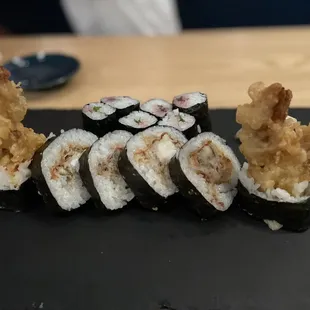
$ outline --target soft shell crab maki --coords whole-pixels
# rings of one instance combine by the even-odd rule
[[[266,87],[263,83],[259,82],[251,85],[248,92],[252,102],[238,107],[237,112],[237,121],[242,127],[238,135],[241,143],[240,148],[247,162],[243,166],[239,178],[240,207],[254,217],[264,221],[273,231],[282,228],[294,231],[304,231],[310,226],[310,125],[304,126],[294,118],[288,116],[288,110],[292,97],[292,92],[285,89],[279,82]]]
[[[120,172],[126,182],[142,205],[146,208],[151,209],[156,211],[160,208],[167,208],[170,202],[174,201],[173,197],[178,191],[178,189],[171,179],[168,165],[171,159],[187,140],[181,132],[174,128],[166,126],[153,126],[133,136],[128,142],[120,156],[118,165]]]
[[[98,209],[117,210],[124,208],[134,197],[134,195],[120,174],[118,167],[118,161],[120,154],[125,147],[128,140],[132,137],[131,133],[121,130],[117,130],[107,134],[95,142],[88,151],[83,154],[80,159],[80,172],[83,182],[95,203]]]
[[[35,187],[31,180],[31,172],[29,168],[33,156],[36,150],[44,143],[46,139],[44,135],[35,133],[32,129],[24,127],[22,123],[27,111],[27,104],[20,85],[9,80],[10,73],[4,68],[0,66],[0,210],[22,211],[36,204],[38,195]]]
[[[169,165],[171,178],[180,190],[180,193],[189,200],[189,204],[199,215],[202,219],[207,219],[219,212],[226,211],[231,205],[237,193],[238,175],[239,175],[240,165],[238,160],[230,148],[222,138],[212,133],[202,133],[187,142],[180,150],[176,156],[172,159]]]
[[[89,132],[79,129],[72,129],[63,133],[59,136],[53,139],[48,140],[36,153],[31,166],[32,176],[37,186],[39,192],[43,197],[45,203],[51,211],[62,212],[75,210],[84,204],[89,200],[90,196],[82,181],[79,172],[79,157],[97,140],[97,136]]]

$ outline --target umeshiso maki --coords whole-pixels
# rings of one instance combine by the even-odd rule
[[[0,67],[0,210],[22,211],[34,206],[37,201],[38,196],[37,191],[31,179],[31,172],[29,168],[33,156],[36,150],[47,140],[43,134],[37,134],[30,128],[23,127],[22,121],[26,115],[27,109],[26,99],[23,95],[23,91],[20,85],[9,80],[10,74],[4,67]]]
[[[173,105],[175,109],[179,109],[179,111],[189,114],[195,117],[198,128],[199,133],[202,132],[208,132],[212,131],[211,119],[210,118],[209,113],[208,100],[207,95],[201,92],[193,92],[189,93],[186,93],[173,97]]]
[[[288,117],[288,111],[292,98],[292,91],[285,89],[279,82],[266,87],[261,81],[250,85],[248,92],[252,102],[248,104],[240,105],[237,109],[236,121],[242,126],[238,134],[241,143],[240,150],[246,159],[239,176],[239,193],[240,207],[252,216],[263,221],[273,230],[282,228],[293,231],[304,231],[310,226],[310,125],[305,126],[292,117]]]

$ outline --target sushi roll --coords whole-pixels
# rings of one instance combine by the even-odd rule
[[[181,131],[185,135],[187,139],[190,139],[198,134],[198,130],[196,122],[195,117],[186,113],[179,112],[178,108],[174,110],[166,114],[166,115],[162,120],[158,122],[158,125],[164,125],[173,127]]]
[[[144,130],[149,127],[154,126],[157,122],[158,121],[156,117],[146,112],[142,111],[133,111],[128,115],[123,117],[118,120],[118,128],[121,129],[126,130],[134,134],[138,133],[140,131]]]
[[[116,114],[118,118],[125,116],[134,111],[139,109],[140,103],[139,101],[128,96],[114,96],[110,97],[104,97],[99,101],[110,106],[116,109]]]
[[[310,125],[305,126],[292,117],[288,117],[288,111],[292,97],[292,92],[286,89],[279,83],[274,83],[267,87],[261,82],[252,84],[249,88],[248,93],[253,102],[238,106],[236,120],[242,126],[238,136],[240,140],[240,150],[246,159],[240,172],[238,189],[239,203],[241,209],[254,218],[263,221],[272,230],[284,229],[292,231],[304,231],[309,228],[310,220]]]
[[[203,93],[199,92],[193,92],[191,93],[187,93],[174,97],[173,102],[174,107],[178,109],[182,112],[189,114],[195,117],[198,128],[199,133],[204,132],[208,132],[212,130],[211,122],[209,114],[207,95]]]
[[[143,207],[156,211],[161,207],[168,208],[169,202],[174,200],[173,197],[179,190],[172,181],[169,172],[168,164],[170,160],[183,145],[187,140],[181,132],[174,128],[166,126],[153,126],[133,136],[127,143],[126,147],[121,153],[118,164],[119,170],[125,181],[131,189]]]
[[[91,132],[98,136],[102,136],[108,132],[113,130],[115,126],[116,120],[116,109],[108,105],[104,104],[100,102],[93,102],[85,105],[82,110],[83,128],[87,131]]]
[[[39,196],[35,187],[31,179],[31,173],[29,166],[36,150],[40,148],[46,141],[46,137],[42,134],[35,133],[31,128],[27,128],[23,126],[22,122],[27,112],[27,104],[21,87],[13,82],[9,80],[10,74],[5,68],[0,66],[0,136],[0,210],[21,211],[25,211],[37,205]]]
[[[117,130],[106,135],[95,142],[88,151],[84,152],[80,159],[80,174],[84,184],[94,201],[96,206],[101,209],[114,210],[121,209],[129,203],[134,197],[134,195],[123,179],[119,172],[118,165],[118,159],[127,142],[133,135],[127,131]]]
[[[157,98],[153,98],[140,105],[140,109],[143,111],[147,112],[159,118],[162,118],[166,116],[166,114],[172,111],[172,104],[162,99]]]
[[[43,197],[43,199],[49,209],[56,212],[64,212],[76,209],[87,202],[90,196],[82,181],[79,172],[79,159],[82,154],[86,150],[97,140],[97,136],[81,129],[72,129],[63,133],[57,137],[49,140],[37,151],[32,162],[31,167],[32,176],[36,184],[38,190]]]
[[[187,142],[170,162],[169,166],[171,179],[179,189],[181,194],[189,200],[189,204],[198,214],[202,218],[207,220],[219,212],[226,211],[232,203],[237,193],[238,176],[240,168],[240,164],[234,153],[221,137],[209,132],[205,132],[200,134]]]
[[[26,161],[16,166],[14,171],[9,170],[4,166],[0,166],[0,210],[18,212],[22,211],[26,211],[33,208],[38,201],[39,203],[39,197],[35,186],[31,178],[31,172],[29,168],[30,161]]]

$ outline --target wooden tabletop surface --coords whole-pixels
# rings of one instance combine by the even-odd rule
[[[41,51],[50,52],[63,52],[77,57],[81,63],[81,69],[68,85],[59,89],[42,92],[26,93],[30,107],[39,109],[52,108],[65,109],[80,108],[87,102],[97,100],[103,96],[128,95],[143,101],[152,97],[159,97],[170,100],[177,94],[196,90],[208,93],[210,108],[222,108],[233,107],[248,101],[247,88],[253,82],[260,80],[267,83],[280,82],[286,87],[292,89],[294,96],[292,107],[310,107],[310,27],[222,30],[187,32],[179,36],[150,38],[144,37],[86,37],[64,36],[16,37],[4,37],[0,39],[0,50],[3,62],[12,57]]]

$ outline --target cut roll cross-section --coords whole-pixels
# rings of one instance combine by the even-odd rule
[[[103,137],[95,142],[90,149],[81,156],[80,161],[80,174],[85,185],[92,197],[96,206],[99,208],[104,208],[108,210],[114,210],[121,209],[129,203],[134,197],[134,195],[125,182],[119,172],[118,165],[118,159],[120,154],[123,150],[127,142],[133,135],[127,131],[117,130],[107,134]]]
[[[228,147],[223,139],[212,133],[202,133],[187,142],[169,164],[171,178],[178,187],[182,195],[191,201],[190,205],[195,209],[202,218],[208,219],[219,211],[226,211],[232,203],[237,193],[238,175],[240,168],[239,162],[232,150]]]
[[[171,179],[168,166],[171,159],[174,156],[187,140],[183,134],[174,128],[166,126],[153,126],[133,136],[128,142],[126,148],[121,154],[119,161],[119,169],[126,182],[132,190],[139,201],[145,208],[156,210],[169,202],[169,198],[179,191]]]
[[[87,190],[84,186],[79,173],[79,159],[82,154],[86,150],[97,140],[97,136],[89,132],[79,129],[72,129],[63,133],[57,138],[48,140],[42,148],[36,153],[31,166],[32,176],[36,184],[39,191],[47,205],[52,209],[56,211],[70,211],[77,208],[86,203],[90,196]]]

